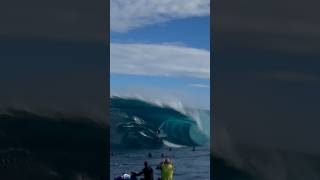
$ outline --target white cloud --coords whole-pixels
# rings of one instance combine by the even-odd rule
[[[207,50],[192,48],[181,46],[176,45],[160,44],[132,44],[110,43],[110,68],[112,73],[135,75],[161,76],[178,77],[188,77],[201,78],[210,79],[210,52]]]
[[[209,88],[211,87],[207,84],[190,84],[191,87],[202,88]]]
[[[206,16],[210,14],[210,0],[111,0],[110,6],[111,26],[111,31],[120,32],[125,32],[129,30],[147,25],[164,22],[174,19],[178,19],[197,16]]]

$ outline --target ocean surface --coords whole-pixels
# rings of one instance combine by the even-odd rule
[[[137,172],[142,171],[144,160],[148,160],[154,169],[156,178],[160,177],[159,176],[160,171],[155,169],[162,159],[161,154],[172,159],[175,166],[174,179],[210,179],[210,111],[189,108],[185,108],[180,102],[162,102],[142,99],[140,98],[131,98],[111,96],[110,113],[110,123],[111,161],[110,178],[112,179],[124,173]],[[151,158],[147,157],[149,153],[153,154]],[[192,150],[195,146],[195,151]]]
[[[156,180],[160,175],[160,171],[155,168],[160,163],[163,158],[161,156],[162,153],[168,156],[173,160],[174,166],[174,179],[179,180],[196,180],[194,179],[209,180],[210,178],[210,149],[207,145],[203,147],[196,147],[195,151],[192,151],[192,148],[188,147],[180,148],[173,148],[170,152],[167,148],[153,149],[127,150],[112,152],[110,159],[110,179],[112,180],[116,177],[124,173],[136,172],[140,172],[143,168],[144,159],[148,161],[154,170],[154,175]],[[148,153],[152,154],[151,158],[148,157]]]
[[[144,160],[148,160],[154,169],[160,162],[162,153],[173,159],[175,168],[174,179],[181,180],[191,179],[198,180],[212,179],[217,180],[320,180],[320,158],[319,154],[313,154],[295,151],[291,149],[282,149],[271,146],[264,146],[256,144],[241,144],[234,141],[229,135],[227,131],[223,131],[223,127],[216,127],[214,134],[213,152],[210,157],[210,111],[188,108],[186,108],[178,102],[161,102],[154,100],[147,100],[139,98],[135,98],[117,97],[111,97],[110,112],[110,138],[111,152],[110,156],[111,162],[110,177],[111,179],[124,173],[137,172],[142,170]],[[158,179],[160,171],[155,170],[155,175]],[[192,146],[196,146],[196,151],[192,151]],[[152,153],[152,158],[148,158],[148,153]],[[210,177],[210,165],[212,170]],[[172,151],[167,150],[172,147]]]
[[[10,109],[0,113],[0,180],[19,180],[23,179],[38,180],[72,180],[87,179],[96,180],[105,179],[105,161],[104,159],[107,145],[105,140],[106,126],[97,123],[92,119],[84,117],[72,117],[61,114],[53,115],[47,115],[26,111],[14,109]]]

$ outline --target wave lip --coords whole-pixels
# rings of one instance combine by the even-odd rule
[[[128,98],[112,96],[110,99],[110,114],[111,132],[110,134],[111,148],[115,147],[128,148],[159,148],[170,143],[178,147],[187,146],[196,146],[203,145],[209,142],[209,133],[205,132],[199,125],[199,121],[194,118],[191,112],[195,112],[197,110],[187,111],[177,109],[168,105],[150,102],[145,100],[134,98]],[[209,116],[205,116],[208,117],[205,121],[209,121]],[[201,113],[210,113],[206,111]],[[202,122],[204,119],[200,119]]]

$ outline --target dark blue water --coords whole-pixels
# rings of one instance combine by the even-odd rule
[[[263,147],[256,145],[243,145],[235,144],[233,153],[234,152],[232,156],[225,155],[221,157],[215,156],[211,159],[211,164],[213,172],[213,179],[218,180],[320,180],[320,158],[318,155],[286,150],[282,150],[274,148]]]
[[[144,160],[148,160],[154,170],[157,179],[161,171],[155,169],[162,159],[161,154],[170,157],[173,161],[175,169],[174,174],[174,179],[203,179],[201,180],[210,179],[210,150],[209,146],[210,138],[210,112],[205,110],[199,110],[187,108],[178,108],[166,103],[161,104],[135,98],[111,97],[110,110],[110,138],[112,155],[111,158],[111,172],[110,177],[111,179],[124,173],[137,172],[142,171]],[[148,153],[152,153],[152,158],[147,157]],[[193,145],[196,149],[194,152],[192,149]],[[173,151],[168,151],[170,146]]]
[[[53,114],[49,115],[50,116],[16,109],[0,110],[0,180],[18,180],[22,179],[39,180],[71,180],[80,179],[80,177],[85,177],[92,180],[104,179],[105,169],[105,163],[104,159],[107,145],[105,140],[106,126],[97,123],[92,119],[84,117],[73,117],[65,116],[61,113],[57,115]]]
[[[131,171],[138,172],[143,169],[143,163],[146,159],[151,165],[154,170],[156,178],[160,177],[160,171],[154,168],[162,161],[161,153],[167,155],[173,160],[174,166],[174,179],[179,180],[199,180],[197,179],[206,180],[210,180],[210,149],[207,145],[203,147],[196,147],[195,151],[192,151],[192,148],[188,147],[180,148],[173,148],[171,152],[167,149],[169,148],[151,149],[127,150],[111,152],[114,154],[110,158],[110,179],[115,179],[113,178],[120,175],[123,173],[130,173]],[[147,157],[148,153],[152,153],[152,158]]]

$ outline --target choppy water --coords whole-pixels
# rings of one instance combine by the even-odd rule
[[[174,173],[174,180],[199,180],[197,179],[205,180],[210,180],[210,149],[209,145],[204,147],[196,147],[194,152],[191,147],[177,148],[173,148],[170,152],[168,148],[154,149],[126,150],[111,152],[112,154],[110,157],[110,179],[115,179],[113,178],[120,175],[123,173],[130,173],[131,171],[138,172],[143,169],[143,164],[144,160],[147,160],[154,170],[155,180],[160,176],[160,171],[155,168],[160,163],[162,159],[161,154],[168,155],[173,161],[175,170]],[[148,153],[152,153],[152,158],[148,158]]]

